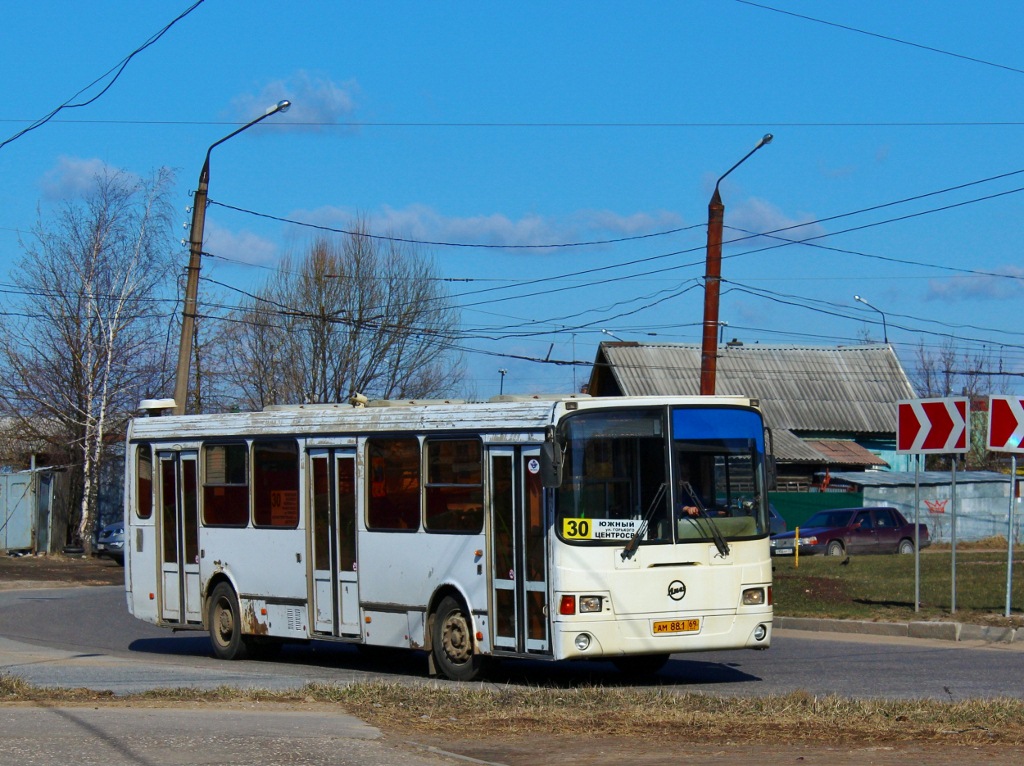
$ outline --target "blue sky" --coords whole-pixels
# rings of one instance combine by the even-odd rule
[[[143,175],[163,165],[177,170],[174,202],[184,225],[206,147],[285,97],[295,106],[213,150],[210,199],[262,215],[212,205],[208,210],[203,274],[224,284],[217,298],[226,303],[267,277],[283,255],[300,250],[314,232],[269,220],[266,215],[343,228],[362,215],[374,230],[419,240],[489,247],[424,246],[463,313],[463,355],[476,396],[505,392],[566,391],[586,382],[590,368],[550,362],[593,359],[600,340],[700,342],[708,201],[716,179],[770,131],[776,138],[722,182],[727,242],[722,267],[722,334],[749,343],[831,345],[883,339],[882,314],[889,339],[909,369],[921,343],[933,351],[949,338],[967,355],[985,354],[1012,373],[998,384],[1024,391],[1024,334],[1019,316],[1024,294],[1024,264],[1019,253],[1024,216],[1024,58],[1019,43],[1024,4],[992,1],[982,11],[961,2],[894,3],[710,0],[670,3],[284,3],[206,0],[136,56],[95,103],[66,111],[0,149],[4,204],[0,208],[0,281],[6,285],[21,252],[19,240],[35,221],[105,166]],[[190,6],[190,1],[73,3],[41,0],[6,11],[0,37],[6,96],[0,109],[0,142],[45,115],[115,65]],[[574,247],[523,247],[609,240],[618,242]],[[110,76],[78,98],[97,95]],[[853,301],[858,293],[883,313]]]

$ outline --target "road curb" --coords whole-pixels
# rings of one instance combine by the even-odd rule
[[[907,623],[899,623],[778,616],[773,619],[773,628],[778,629],[801,630],[807,631],[933,639],[958,642],[967,641],[1024,645],[1024,630],[1007,627],[977,625],[953,622],[915,621]]]

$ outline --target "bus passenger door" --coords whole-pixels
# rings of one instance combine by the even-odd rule
[[[158,453],[159,469],[159,527],[161,535],[160,576],[160,617],[170,622],[202,623],[202,606],[200,593],[197,453],[192,451]]]
[[[539,449],[524,447],[500,447],[489,450],[491,504],[491,560],[493,641],[495,649],[520,653],[550,653],[547,607],[547,535],[543,501],[544,497],[539,470]]]
[[[311,601],[313,605],[313,623],[315,632],[327,635],[356,637],[360,635],[356,538],[355,455],[350,451],[319,449],[310,451],[310,505],[313,520],[309,525],[313,555],[313,575]]]

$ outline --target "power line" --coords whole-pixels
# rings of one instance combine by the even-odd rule
[[[781,9],[748,0],[735,0],[739,3],[784,15],[860,34],[943,55],[1016,73],[1024,74],[1024,70],[1014,67],[910,41],[874,32]]]
[[[278,130],[293,127],[318,128],[461,128],[502,129],[516,128],[529,129],[660,129],[747,128],[762,128],[767,124],[780,128],[864,128],[991,127],[1021,127],[1024,121],[1002,120],[928,121],[851,121],[829,122],[782,121],[767,118],[759,121],[729,122],[634,122],[618,121],[564,122],[555,121],[519,122],[488,121],[456,122],[392,121],[388,122],[360,121],[333,122],[317,121],[290,121],[269,126]],[[55,124],[72,124],[233,127],[243,124],[237,121],[187,120],[80,119],[53,119]],[[0,118],[0,123],[24,123],[26,119]]]
[[[177,23],[183,19],[206,0],[196,0],[196,2],[161,29],[117,64],[90,83],[78,91],[70,98],[44,116],[34,121],[29,125],[12,136],[0,143],[0,149],[28,133],[44,125],[52,119],[63,110],[85,107],[93,103],[105,94],[119,78],[134,57],[155,43]],[[70,103],[77,97],[111,75],[114,73],[109,82],[95,95],[79,103]]]
[[[563,249],[622,243],[669,235],[698,228],[704,224],[699,224],[662,231],[611,239],[576,242],[525,244],[473,243],[423,240],[386,235],[379,235],[357,230],[351,230],[299,221],[278,216],[246,209],[210,199],[208,204],[266,219],[321,231],[390,242],[458,248],[509,249]]]

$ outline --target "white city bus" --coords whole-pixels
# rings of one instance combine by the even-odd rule
[[[216,656],[232,660],[291,641],[319,640],[427,650],[431,671],[460,681],[475,678],[488,658],[605,659],[632,673],[656,672],[673,652],[769,647],[772,627],[772,584],[768,537],[765,431],[756,401],[737,397],[563,397],[501,397],[486,403],[369,403],[272,407],[262,412],[137,418],[130,425],[126,455],[126,578],[128,607],[137,618],[170,628],[209,631]]]

